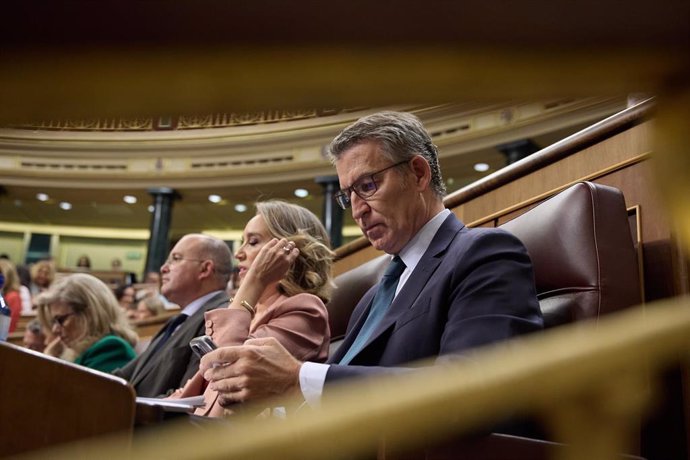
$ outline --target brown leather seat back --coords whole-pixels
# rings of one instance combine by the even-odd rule
[[[574,185],[501,226],[521,239],[530,254],[534,268],[537,291],[546,327],[597,317],[642,302],[636,250],[633,245],[624,198],[619,189],[589,182],[582,182]],[[336,289],[328,306],[333,348],[342,340],[352,311],[363,294],[381,278],[390,259],[386,254],[335,277]]]
[[[530,254],[534,268],[537,291],[546,327],[597,317],[641,302],[641,294],[637,255],[632,239],[623,195],[617,188],[581,181],[501,226],[521,239]]]

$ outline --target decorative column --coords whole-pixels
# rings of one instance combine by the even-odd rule
[[[315,178],[315,182],[322,185],[324,202],[322,221],[330,237],[332,248],[336,248],[342,245],[343,210],[336,202],[334,196],[339,189],[339,182],[337,176],[319,176]]]
[[[147,258],[145,268],[145,272],[154,271],[158,272],[160,268],[167,258],[170,241],[170,228],[173,204],[175,199],[179,198],[179,194],[173,189],[166,187],[157,187],[148,189],[148,193],[153,196],[153,203],[154,209],[152,215],[150,230],[150,238],[148,243]]]
[[[541,149],[537,144],[530,139],[524,139],[500,145],[496,147],[502,153],[506,156],[507,162],[508,165],[514,163],[531,154],[536,152]]]

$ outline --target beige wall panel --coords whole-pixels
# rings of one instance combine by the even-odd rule
[[[25,253],[24,242],[24,236],[22,233],[4,232],[0,232],[0,252],[9,255],[11,261],[17,264],[23,263]]]
[[[68,237],[61,237],[59,252],[57,259],[60,268],[75,268],[77,260],[82,254],[89,256],[93,270],[110,270],[112,259],[118,257],[122,262],[123,271],[136,273],[139,278],[143,272],[146,259],[147,241],[115,239]]]

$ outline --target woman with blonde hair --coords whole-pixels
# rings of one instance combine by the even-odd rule
[[[9,329],[10,333],[15,331],[22,309],[22,302],[20,292],[20,284],[16,269],[13,263],[6,259],[0,259],[0,271],[4,276],[4,283],[2,286],[2,295],[11,312],[11,317]]]
[[[137,304],[136,310],[134,310],[134,315],[129,318],[131,319],[138,320],[142,320],[155,317],[164,313],[165,309],[163,301],[158,295],[150,294],[138,301]]]
[[[137,335],[131,328],[111,289],[103,282],[92,275],[79,273],[66,276],[56,281],[50,288],[37,297],[38,315],[43,326],[53,332],[55,339],[45,348],[44,353],[104,372],[109,372],[124,365],[136,357],[134,347],[137,341]]]
[[[311,211],[296,205],[276,200],[256,203],[256,214],[245,226],[242,243],[235,254],[239,276],[239,288],[228,307],[210,311],[205,314],[206,332],[218,346],[239,345],[252,338],[274,337],[299,360],[327,360],[330,337],[327,311],[325,305],[330,299],[333,285],[331,270],[334,253],[330,248],[328,234],[320,221]],[[204,394],[205,406],[196,411],[196,415],[223,416],[225,411],[216,401],[218,393],[207,387],[202,375],[199,371],[183,388],[175,393],[172,397],[186,397]]]
[[[55,268],[53,263],[49,260],[40,260],[31,265],[30,270],[31,280],[30,287],[31,295],[34,296],[48,289],[54,280],[55,278]]]

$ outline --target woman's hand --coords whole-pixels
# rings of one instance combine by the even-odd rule
[[[65,344],[58,335],[57,337],[48,344],[44,350],[44,353],[49,356],[58,357],[62,356],[65,349]]]
[[[284,238],[279,239],[273,238],[262,247],[247,273],[246,278],[252,278],[265,286],[283,279],[298,256],[299,252],[294,243]]]

